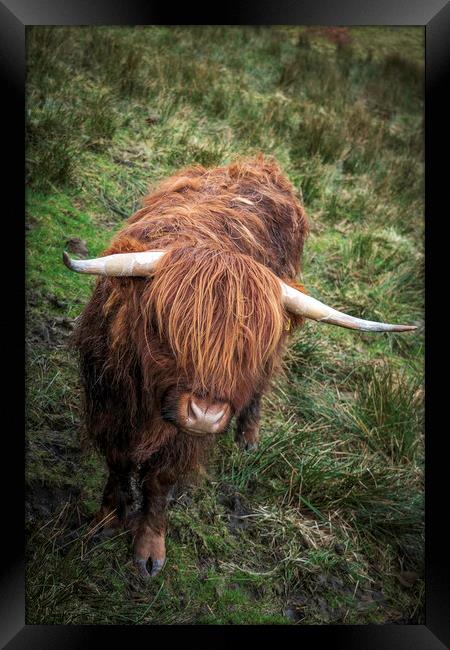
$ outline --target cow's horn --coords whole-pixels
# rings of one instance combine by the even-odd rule
[[[403,332],[417,329],[417,326],[390,324],[360,319],[338,311],[286,284],[280,280],[283,303],[287,310],[310,319],[352,329],[377,332]]]
[[[92,259],[72,260],[64,250],[63,255],[63,263],[71,270],[81,273],[109,276],[147,276],[154,270],[157,263],[164,254],[164,251],[153,250],[133,253],[120,253]]]

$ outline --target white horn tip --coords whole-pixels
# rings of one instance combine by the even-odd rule
[[[77,260],[71,259],[66,251],[63,251],[62,259],[64,264],[69,270],[81,273],[85,271],[85,260]]]
[[[398,325],[397,327],[397,331],[401,332],[406,331],[412,331],[418,329],[418,326],[412,325]]]
[[[73,263],[68,254],[66,251],[63,251],[62,257],[64,265],[69,269],[74,271],[74,267]]]

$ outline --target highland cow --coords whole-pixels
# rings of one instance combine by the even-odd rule
[[[379,331],[405,331],[414,327],[366,322],[339,312],[310,297],[296,281],[308,228],[306,214],[293,189],[276,163],[261,156],[215,169],[197,167],[185,170],[162,182],[143,202],[143,206],[129,219],[100,258],[89,260],[72,260],[64,253],[64,263],[72,270],[100,275],[90,300],[78,322],[73,338],[79,353],[85,396],[86,429],[95,446],[105,457],[109,472],[98,519],[113,518],[113,525],[129,525],[134,534],[134,561],[142,577],[155,576],[165,563],[166,502],[170,490],[179,479],[198,467],[217,435],[226,433],[234,416],[238,443],[250,450],[258,443],[260,399],[278,369],[286,336],[306,318],[352,328]],[[127,515],[132,502],[130,479],[133,472],[139,472],[143,507],[133,519]]]

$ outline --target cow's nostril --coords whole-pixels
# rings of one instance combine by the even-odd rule
[[[201,409],[201,408],[192,398],[190,401],[191,412],[193,413],[193,417],[200,420],[201,419],[205,417],[207,409],[205,410]]]
[[[194,420],[196,419],[196,415],[195,411],[193,407],[193,401],[190,399],[188,399],[187,402],[187,415],[190,420]]]
[[[188,424],[190,428],[201,431],[210,432],[217,430],[227,412],[228,407],[222,402],[216,403],[198,398],[190,397],[188,401],[187,408]]]

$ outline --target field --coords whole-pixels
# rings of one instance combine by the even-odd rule
[[[422,28],[160,27],[34,27],[27,30],[27,454],[26,458],[27,624],[351,624],[424,622],[423,373],[424,368],[423,33]],[[218,165],[261,151],[276,158],[301,195],[312,226],[306,245],[301,279],[310,294],[348,313],[368,319],[420,325],[416,333],[370,334],[309,322],[292,336],[282,373],[263,402],[262,439],[258,451],[245,454],[235,446],[232,433],[219,439],[205,472],[178,486],[169,506],[168,563],[158,577],[145,585],[132,568],[130,533],[107,538],[92,524],[106,477],[103,461],[82,441],[81,394],[75,354],[69,345],[72,326],[91,293],[93,278],[69,273],[60,261],[63,248],[93,257],[100,253],[152,184],[188,164]]]

